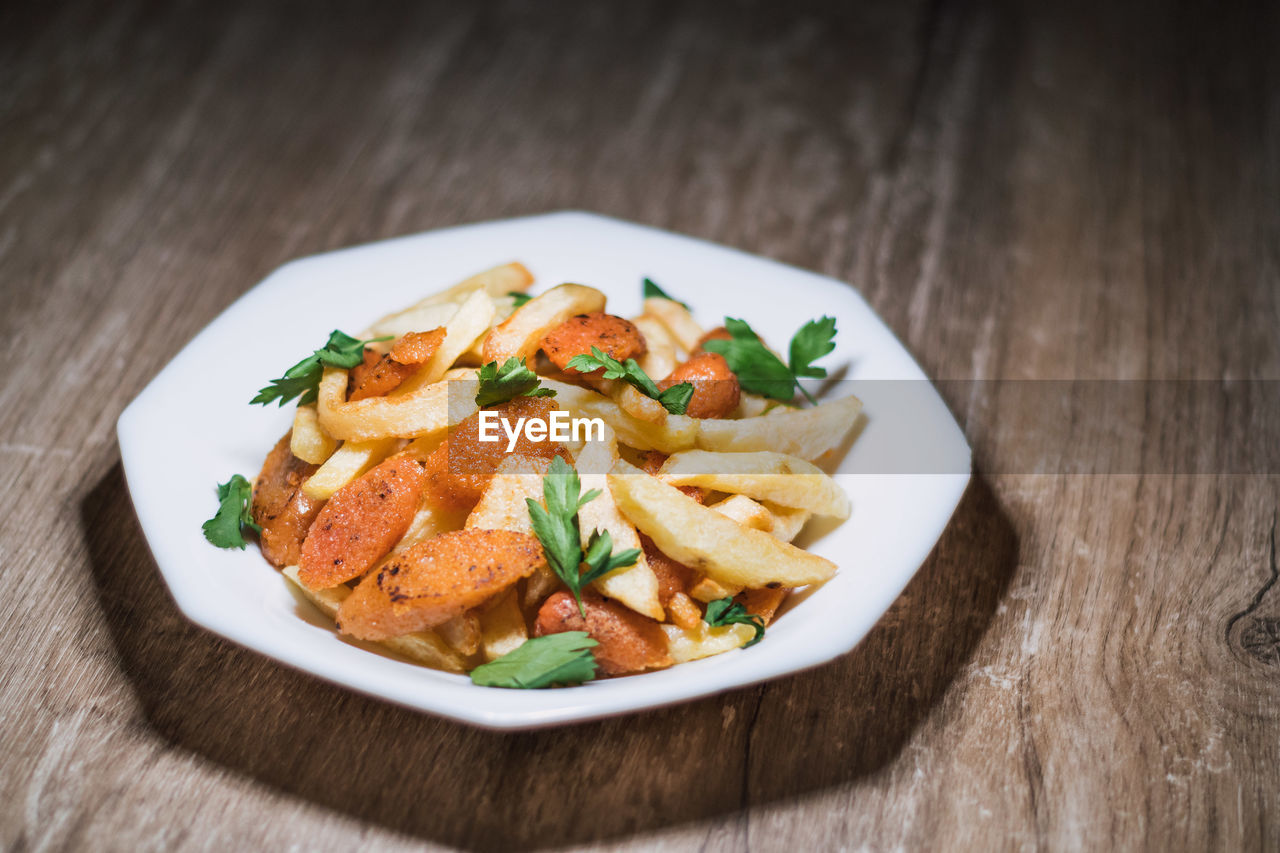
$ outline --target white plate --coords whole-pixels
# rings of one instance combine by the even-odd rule
[[[567,212],[446,229],[301,259],[278,269],[214,320],[157,376],[119,418],[118,432],[124,468],[139,520],[164,579],[181,610],[193,621],[235,642],[335,683],[404,705],[490,729],[520,729],[604,717],[705,696],[816,666],[851,650],[896,598],[931,550],[962,495],[969,477],[969,450],[962,433],[916,363],[850,285],[694,239],[581,212]],[[807,532],[809,548],[841,566],[837,577],[788,609],[755,647],[653,673],[561,689],[524,691],[476,687],[466,677],[433,671],[349,644],[312,616],[252,545],[244,551],[219,551],[204,540],[200,526],[216,507],[214,486],[236,472],[253,479],[267,451],[290,426],[292,410],[247,405],[258,388],[324,340],[334,327],[354,332],[388,311],[508,259],[523,261],[536,276],[535,292],[564,281],[588,283],[607,293],[611,310],[625,316],[639,312],[641,276],[648,275],[689,305],[707,328],[727,314],[746,318],[768,341],[783,342],[806,320],[827,313],[838,318],[837,349],[822,364],[849,369],[836,394],[856,392],[867,402],[865,428],[834,472],[854,503],[851,520],[827,532]]]

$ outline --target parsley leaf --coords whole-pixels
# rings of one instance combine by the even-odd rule
[[[764,620],[758,615],[749,613],[742,604],[734,602],[732,598],[726,597],[708,603],[704,620],[709,626],[718,627],[738,623],[751,625],[755,630],[755,636],[742,647],[747,648],[757,643],[763,638],[765,631]]]
[[[816,399],[799,383],[799,378],[821,378],[827,375],[825,368],[814,366],[813,362],[834,350],[835,318],[825,316],[807,323],[791,338],[789,351],[790,365],[786,364],[765,346],[753,329],[743,320],[726,317],[725,326],[732,338],[728,340],[710,340],[703,344],[703,349],[723,355],[745,390],[786,402],[793,399],[796,386],[814,404]]]
[[[266,405],[277,400],[280,406],[297,396],[301,405],[316,401],[318,394],[318,388],[325,366],[349,369],[362,363],[364,346],[369,343],[390,340],[391,336],[362,341],[334,329],[325,345],[291,367],[279,378],[260,390],[250,403]]]
[[[593,345],[590,355],[580,354],[573,357],[568,363],[568,367],[587,373],[603,368],[604,379],[622,379],[645,395],[658,401],[672,414],[683,415],[694,392],[693,384],[684,381],[662,392],[633,358],[628,358],[625,363],[619,362]]]
[[[477,406],[483,408],[505,402],[517,396],[542,397],[556,396],[555,390],[540,387],[540,378],[532,371],[526,367],[525,360],[509,357],[500,368],[495,360],[483,366],[478,372],[479,385],[475,399]]]
[[[586,617],[581,595],[582,587],[613,570],[635,563],[641,553],[634,549],[612,555],[612,540],[607,531],[592,531],[586,555],[587,571],[580,571],[584,557],[577,510],[601,494],[599,490],[591,490],[582,496],[580,480],[576,471],[557,455],[553,460],[543,483],[545,508],[532,498],[526,498],[533,530],[542,545],[548,564],[559,578],[568,586],[578,604],[580,613]]]
[[[235,548],[244,549],[247,543],[243,537],[243,530],[247,527],[256,532],[261,532],[260,526],[253,522],[251,512],[251,501],[252,487],[249,481],[237,473],[226,483],[217,485],[217,494],[219,507],[214,516],[201,526],[207,541],[220,548]]]
[[[506,294],[513,299],[514,305],[517,309],[530,301],[533,297],[528,294],[518,291],[510,291]]]
[[[646,276],[643,280],[642,294],[643,298],[661,298],[676,302],[684,307],[688,310],[689,306],[681,301],[675,299],[664,291],[659,285]]]
[[[530,639],[509,653],[476,668],[469,674],[473,683],[482,686],[523,689],[534,689],[562,685],[578,684],[594,679],[596,672],[596,662],[590,650],[599,644],[584,631],[569,631]]]

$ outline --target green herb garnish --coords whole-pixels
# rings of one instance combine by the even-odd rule
[[[646,276],[643,280],[642,292],[643,298],[663,298],[677,303],[689,310],[689,306],[685,303],[676,299],[668,294],[657,284]]]
[[[516,649],[490,662],[477,667],[469,674],[473,683],[482,686],[522,689],[535,689],[561,685],[579,684],[594,679],[597,665],[590,650],[599,644],[584,631],[570,631],[529,639]]]
[[[728,597],[711,601],[707,606],[704,621],[712,627],[720,627],[737,623],[751,625],[755,630],[755,636],[742,647],[747,648],[757,643],[763,638],[765,631],[764,620],[758,615],[749,613],[742,604],[734,602],[732,598]]]
[[[299,404],[309,404],[317,399],[319,386],[325,366],[349,369],[362,363],[364,346],[369,343],[388,340],[394,336],[389,336],[362,341],[334,329],[325,345],[291,367],[279,378],[260,390],[250,403],[266,405],[277,400],[280,406],[296,397],[300,397]]]
[[[580,613],[585,619],[585,609],[581,594],[582,588],[611,571],[634,564],[640,555],[640,549],[631,549],[612,555],[612,539],[607,531],[592,531],[584,558],[577,510],[601,494],[596,488],[582,495],[580,479],[576,471],[557,455],[553,460],[543,483],[545,508],[532,498],[526,498],[533,530],[542,545],[549,566],[570,590],[578,604]],[[581,569],[584,559],[587,567],[585,571]]]
[[[530,301],[533,297],[525,293],[517,291],[511,291],[506,294],[513,299],[514,305],[517,309]]]
[[[625,363],[619,362],[593,345],[591,355],[579,354],[570,359],[567,366],[583,373],[590,373],[603,367],[605,379],[622,379],[645,395],[658,401],[671,414],[684,415],[694,390],[693,384],[686,382],[676,384],[662,392],[633,358],[628,358]]]
[[[744,320],[726,317],[725,326],[731,336],[731,340],[709,340],[702,345],[704,350],[722,355],[738,378],[743,389],[782,401],[790,401],[794,396],[794,388],[798,387],[809,401],[816,404],[816,400],[799,382],[799,378],[823,378],[827,376],[826,368],[814,366],[812,362],[835,350],[836,319],[825,316],[807,323],[790,339],[789,364],[785,364],[764,345],[758,336]]]
[[[201,526],[207,541],[220,548],[235,548],[244,549],[247,543],[243,535],[244,527],[260,533],[262,529],[252,520],[251,509],[252,486],[248,480],[237,473],[228,482],[217,486],[217,498],[220,506],[214,516]]]
[[[523,358],[509,357],[500,368],[495,360],[480,368],[477,375],[479,383],[475,401],[478,407],[483,408],[508,401],[517,396],[540,397],[553,397],[557,393],[552,389],[540,387],[540,378],[527,367]]]

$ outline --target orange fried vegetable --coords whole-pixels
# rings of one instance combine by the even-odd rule
[[[534,628],[535,637],[571,631],[585,631],[600,644],[592,650],[602,675],[619,675],[669,667],[672,663],[665,635],[656,621],[600,596],[589,590],[583,590],[583,603],[587,615],[584,620],[573,597],[568,591],[557,592],[548,598],[539,610]]]
[[[341,604],[337,616],[338,630],[360,639],[382,640],[437,626],[483,603],[531,573],[545,561],[537,538],[513,531],[466,529],[444,533],[415,545],[392,558],[379,571],[369,574]]]
[[[734,599],[739,603],[750,613],[761,616],[767,625],[773,618],[778,608],[789,592],[786,588],[762,588],[744,590]]]
[[[541,347],[554,364],[571,376],[581,375],[577,370],[568,368],[569,361],[575,356],[581,354],[591,354],[592,347],[596,347],[608,355],[620,361],[630,358],[637,358],[647,352],[647,342],[637,327],[623,318],[600,312],[574,316],[555,328],[544,337]],[[601,368],[588,376],[603,373]]]
[[[660,389],[665,390],[678,383],[689,382],[693,385],[694,391],[685,413],[692,417],[705,419],[726,417],[737,408],[740,398],[740,386],[737,376],[731,371],[727,362],[721,355],[702,351],[680,365],[667,377],[658,383]]]
[[[435,353],[445,338],[446,330],[442,327],[428,332],[410,332],[398,339],[388,354],[380,356],[376,351],[366,348],[364,352],[364,361],[350,372],[348,387],[348,400],[353,401],[371,397],[384,396],[401,384]]]
[[[253,521],[261,527],[260,544],[263,557],[274,566],[281,567],[298,563],[303,542],[311,525],[325,502],[308,498],[301,490],[302,483],[316,470],[317,466],[307,463],[293,455],[290,449],[291,431],[281,439],[268,455],[253,487],[252,510]]]
[[[406,455],[396,455],[384,461],[342,488],[331,497],[314,522],[302,546],[299,576],[304,584],[313,589],[329,588],[362,575],[391,550],[406,532],[417,510],[425,481],[423,462]]]
[[[479,440],[479,412],[464,419],[453,429],[448,437],[426,460],[427,481],[424,500],[432,506],[455,512],[470,512],[483,494],[499,465],[510,455],[549,459],[557,453],[560,445],[551,441],[535,442],[528,439],[522,430],[511,453],[507,454],[508,440],[504,432],[498,442],[483,442]],[[544,398],[517,397],[487,410],[496,412],[514,428],[520,418],[547,421],[556,404]]]

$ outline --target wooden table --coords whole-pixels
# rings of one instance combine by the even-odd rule
[[[6,593],[0,608],[0,844],[13,849],[666,847],[677,849],[975,848],[1276,848],[1280,842],[1280,600],[1276,580],[1277,470],[1034,475],[1003,463],[1017,430],[950,392],[948,400],[975,447],[977,474],[950,527],[908,590],[855,652],[817,671],[659,712],[527,735],[484,733],[363,698],[279,666],[192,626],[173,607],[134,521],[113,436],[117,413],[206,322],[280,263],[303,254],[458,223],[564,208],[589,209],[706,238],[852,281],[932,375],[945,379],[1206,379],[1256,383],[1280,378],[1280,24],[1275,6],[1196,9],[1080,2],[982,7],[896,3],[881,6],[547,3],[344,6],[129,2],[0,10],[0,346],[5,354],[0,406],[0,556]],[[1247,442],[1248,422],[1223,419],[1217,441]],[[1151,411],[1147,429],[1179,427],[1179,411]]]

